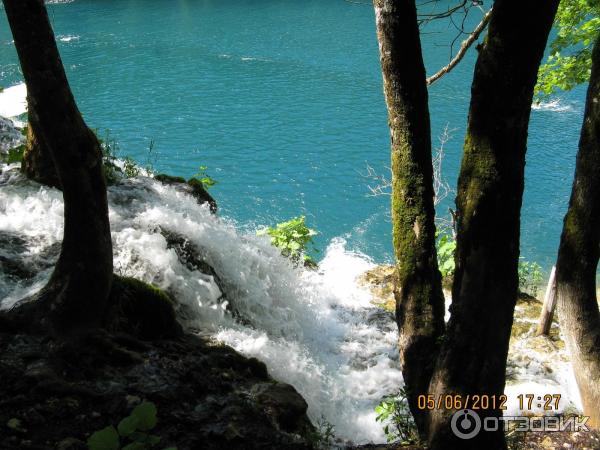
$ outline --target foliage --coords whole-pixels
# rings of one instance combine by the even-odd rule
[[[418,442],[419,436],[417,428],[411,413],[409,409],[406,390],[402,387],[397,393],[383,397],[380,403],[376,406],[375,411],[377,415],[376,421],[384,424],[383,430],[389,442],[413,443]]]
[[[317,422],[315,431],[308,434],[307,438],[314,448],[321,449],[327,449],[331,448],[333,444],[333,440],[335,436],[334,427],[331,423],[326,420],[325,416],[322,415],[321,417]]]
[[[437,249],[438,267],[443,278],[446,278],[454,274],[455,266],[455,261],[454,256],[456,248],[456,241],[453,235],[447,231],[437,232]]]
[[[106,130],[105,137],[101,139],[98,134],[98,130],[94,130],[95,133],[100,143],[102,154],[104,175],[107,183],[112,184],[116,183],[119,179],[119,173],[121,170],[118,165],[114,164],[117,158],[118,144],[115,139],[111,138],[109,130]]]
[[[561,0],[555,20],[555,26],[558,31],[556,37],[550,45],[550,54],[546,62],[540,68],[536,90],[536,97],[539,101],[555,93],[558,89],[569,90],[580,84],[588,82],[591,71],[591,56],[594,43],[600,32],[600,0]]]
[[[437,248],[438,266],[443,278],[446,278],[453,275],[455,270],[455,265],[454,254],[456,250],[456,240],[450,232],[438,232],[437,237]],[[539,288],[543,280],[542,268],[538,263],[527,261],[520,259],[518,266],[519,290],[526,292],[535,297],[538,296]]]
[[[22,161],[24,152],[27,145],[19,145],[19,146],[9,149],[7,155],[0,155],[3,162],[9,164],[15,163],[19,163]]]
[[[92,434],[88,440],[87,445],[89,450],[147,450],[154,449],[159,444],[161,437],[147,433],[156,426],[157,420],[157,409],[153,402],[144,402],[135,407],[131,414],[121,420],[116,428],[112,425],[109,426]],[[173,446],[164,450],[177,450]]]
[[[530,294],[535,297],[537,297],[539,287],[543,280],[542,269],[539,263],[520,260],[518,266],[519,289]]]
[[[118,163],[120,150],[117,140],[111,137],[109,130],[106,130],[104,138],[99,138],[97,130],[94,130],[101,146],[103,159],[103,167],[105,178],[108,184],[115,184],[121,177],[132,178],[138,176],[140,173],[140,168],[136,162],[129,156],[123,156],[123,168]],[[152,142],[148,152],[152,152],[153,145]],[[149,166],[149,171],[152,169]]]
[[[124,161],[123,172],[126,178],[132,178],[138,176],[140,172],[140,169],[132,158],[128,156],[127,155],[124,159]]]
[[[312,245],[314,251],[319,251],[314,248],[313,237],[318,234],[316,231],[307,227],[305,221],[305,216],[298,216],[286,222],[279,223],[274,227],[266,228],[257,232],[258,235],[269,235],[271,238],[271,244],[280,249],[283,255],[290,258],[296,265],[302,260],[306,266],[315,266],[316,264],[310,256],[305,254],[309,245]]]
[[[201,182],[205,190],[207,190],[211,187],[218,183],[217,181],[208,175],[207,172],[208,166],[199,166],[198,172],[191,179],[195,179]]]

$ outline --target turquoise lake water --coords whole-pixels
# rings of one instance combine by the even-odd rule
[[[338,0],[125,0],[121,1],[79,0],[48,7],[74,94],[89,126],[107,130],[119,142],[122,155],[128,154],[145,166],[151,140],[154,144],[156,170],[189,177],[203,164],[219,183],[212,191],[220,206],[221,213],[247,228],[273,224],[304,213],[309,225],[319,230],[318,245],[322,250],[333,237],[345,237],[349,249],[361,251],[380,263],[392,259],[388,196],[368,197],[368,185],[374,183],[363,176],[367,163],[384,175],[389,164],[389,140],[372,5]],[[585,93],[582,87],[532,111],[522,223],[522,255],[548,268],[554,260],[571,184]],[[461,156],[475,52],[470,52],[461,65],[429,90],[434,142],[447,124],[455,132],[445,148],[444,175],[454,186]],[[447,63],[455,31],[450,24],[438,22],[424,28],[423,42],[428,74]],[[22,80],[6,19],[3,12],[0,16],[0,86],[7,87]],[[453,201],[452,196],[439,206],[439,215],[445,214]],[[476,24],[482,15],[474,10],[466,23]]]

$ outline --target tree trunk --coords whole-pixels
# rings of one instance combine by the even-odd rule
[[[600,427],[600,314],[596,294],[596,272],[599,258],[600,238],[600,37],[594,47],[592,58],[592,69],[577,157],[575,176],[569,206],[565,219],[559,248],[556,272],[558,305],[559,318],[573,362],[573,366],[584,408],[584,415],[591,417],[588,424],[596,428]]]
[[[418,395],[427,393],[439,342],[444,326],[444,300],[436,256],[435,241],[433,176],[429,111],[425,69],[423,64],[415,4],[414,0],[374,0],[380,55],[391,136],[393,238],[399,282],[395,293],[396,301],[396,316],[399,332],[400,360],[410,408],[421,434],[426,432],[426,414],[416,406]]]
[[[60,181],[54,165],[50,151],[47,146],[43,141],[40,132],[39,120],[30,101],[29,103],[28,112],[29,120],[27,130],[27,139],[26,148],[22,158],[21,170],[28,178],[43,184],[61,189]]]
[[[40,315],[55,332],[64,333],[101,325],[112,281],[112,249],[105,182],[102,171],[100,144],[92,131],[86,126],[76,105],[67,80],[43,0],[3,0],[28,91],[28,96],[37,126],[33,133],[42,140],[49,150],[63,189],[65,223],[61,254],[50,280],[38,296],[38,300],[32,307],[45,312]]]
[[[473,395],[500,395],[504,393],[507,351],[518,289],[517,269],[520,239],[520,210],[522,200],[527,133],[533,93],[539,67],[559,0],[524,0],[520,2],[495,0],[487,37],[481,47],[475,69],[467,132],[456,200],[458,214],[456,263],[450,321],[431,384],[431,391],[435,397],[446,394]],[[496,432],[481,432],[470,440],[459,439],[451,430],[450,423],[453,410],[435,409],[431,415],[429,442],[431,449],[506,449],[502,427]],[[501,411],[497,408],[478,412],[482,416],[501,416]]]

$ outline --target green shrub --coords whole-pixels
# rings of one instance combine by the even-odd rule
[[[127,156],[124,159],[124,163],[123,172],[126,178],[132,178],[138,176],[140,172],[140,169],[136,164],[135,162],[131,157]]]
[[[19,163],[22,161],[24,152],[26,147],[27,146],[23,144],[13,148],[9,149],[7,155],[0,155],[2,162],[9,164],[15,163]]]
[[[524,292],[528,293],[534,297],[538,296],[539,288],[543,280],[542,269],[538,263],[524,260],[520,260],[518,266],[519,289]]]
[[[335,435],[334,432],[334,426],[322,415],[320,419],[318,419],[315,429],[308,434],[307,438],[314,448],[319,449],[328,449],[332,448]]]
[[[380,403],[376,406],[375,411],[377,415],[376,421],[384,424],[383,430],[389,443],[394,442],[399,442],[403,444],[415,443],[419,441],[419,436],[417,428],[411,413],[409,409],[407,395],[405,389],[401,388],[397,393],[383,397]]]
[[[309,245],[313,245],[313,251],[319,251],[314,248],[313,237],[318,234],[316,231],[307,227],[305,221],[305,216],[298,216],[288,221],[280,223],[273,227],[266,228],[257,232],[258,235],[269,235],[271,238],[271,244],[280,249],[283,256],[289,257],[295,264],[299,264],[301,260],[307,266],[312,267],[317,266],[315,262],[306,252]]]
[[[118,142],[110,136],[110,131],[106,130],[104,137],[100,138],[98,134],[98,130],[94,130],[101,147],[103,160],[103,169],[106,180],[108,184],[115,184],[123,177],[130,178],[137,177],[140,173],[140,167],[131,157],[127,155],[123,157],[123,166],[122,168],[116,163],[119,158],[120,150]],[[153,144],[152,142],[148,152],[152,153]],[[151,171],[151,167],[149,167],[148,171]]]
[[[455,261],[454,257],[456,248],[456,241],[452,234],[448,232],[438,232],[436,245],[437,249],[438,266],[443,279],[453,275],[455,270]]]
[[[130,415],[121,420],[116,428],[112,425],[93,433],[87,441],[88,450],[148,450],[155,449],[162,438],[148,433],[151,430],[156,426],[157,420],[157,409],[153,402],[144,402],[134,408]],[[164,450],[176,450],[175,446]]]

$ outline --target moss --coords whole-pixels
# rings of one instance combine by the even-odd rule
[[[207,203],[209,204],[212,213],[217,213],[217,204],[213,197],[209,194],[204,185],[201,181],[196,178],[190,178],[187,182],[188,186],[192,187],[192,194],[197,200],[200,204]]]
[[[161,289],[133,278],[119,276],[115,275],[109,301],[113,306],[108,323],[111,328],[137,335],[145,339],[151,339],[165,337],[176,337],[182,334],[182,329],[176,319],[174,307],[175,303],[173,299]]]
[[[164,184],[177,184],[181,183],[182,184],[186,183],[186,180],[182,177],[173,176],[165,174],[159,174],[154,176],[154,179]]]

